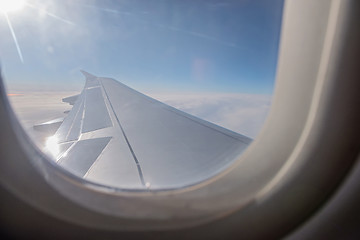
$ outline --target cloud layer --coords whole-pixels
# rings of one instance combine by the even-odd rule
[[[66,116],[63,112],[72,108],[67,104],[62,102],[62,98],[76,94],[78,94],[75,92],[26,92],[10,92],[8,95],[9,100],[12,107],[21,124],[28,134],[39,147],[42,147],[45,141],[48,136],[46,134],[34,130],[33,127],[36,124],[42,123],[53,119]]]

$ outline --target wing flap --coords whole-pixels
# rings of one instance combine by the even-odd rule
[[[122,138],[117,138],[110,141],[105,151],[104,151],[96,162],[91,168],[85,177],[87,179],[99,183],[106,185],[113,186],[117,186],[121,188],[125,188],[130,189],[134,188],[137,189],[141,189],[143,185],[139,176],[137,167],[129,150],[125,142]],[[115,182],[118,185],[114,185]]]
[[[106,137],[104,138],[97,138],[78,141],[68,152],[68,153],[59,160],[57,163],[76,175],[83,177],[85,175],[104,149],[112,137]]]
[[[85,105],[86,106],[83,123],[82,133],[90,132],[99,129],[110,127],[113,126],[106,106],[103,98],[102,91],[100,87],[96,87],[94,88],[86,89]]]
[[[65,142],[78,139],[79,135],[74,137],[74,134],[71,135],[71,138],[69,138],[69,135],[73,127],[73,126],[77,126],[81,123],[82,118],[76,116],[82,116],[83,108],[83,94],[81,94],[76,101],[72,109],[71,110],[65,118],[63,122],[59,128],[56,132],[55,136],[59,142]]]
[[[79,96],[79,95],[80,94],[68,97],[62,99],[63,102],[68,103],[71,105],[74,105]]]

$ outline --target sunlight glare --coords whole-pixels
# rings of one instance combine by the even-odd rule
[[[0,11],[2,11],[6,13],[8,12],[21,10],[24,6],[25,4],[25,0],[0,0]]]
[[[56,136],[52,136],[48,138],[47,138],[45,146],[46,150],[47,151],[54,157],[56,158],[59,153],[60,150],[59,149],[58,140]]]

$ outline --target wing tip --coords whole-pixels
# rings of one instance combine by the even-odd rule
[[[80,72],[87,78],[85,79],[92,78],[97,78],[97,76],[91,74],[83,70],[80,70]]]

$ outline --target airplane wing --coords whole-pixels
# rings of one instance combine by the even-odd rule
[[[86,72],[82,71],[87,80],[81,94],[63,100],[74,105],[54,135],[47,140],[46,150],[52,154],[56,162],[70,172],[85,179],[102,184],[122,189],[142,190],[149,189],[168,189],[179,188],[197,183],[215,175],[225,169],[250,143],[251,139],[178,110],[136,91],[113,79],[97,77]]]

